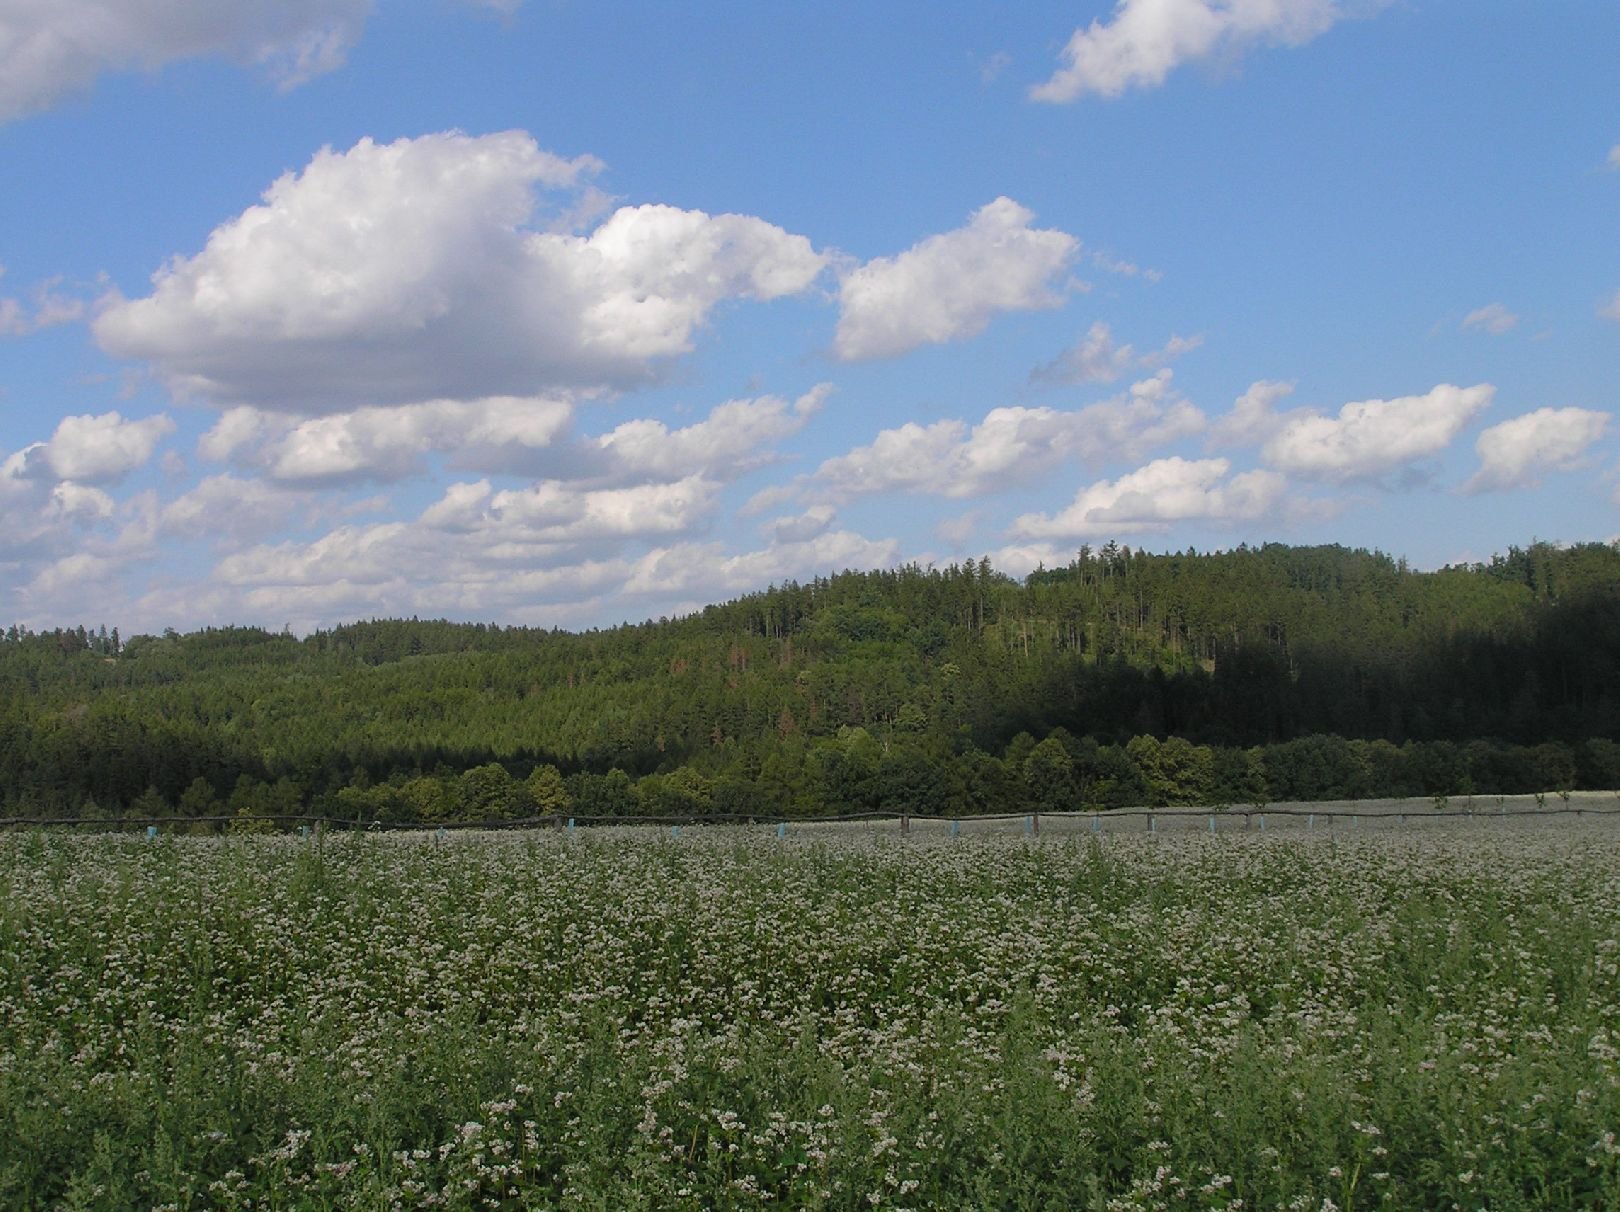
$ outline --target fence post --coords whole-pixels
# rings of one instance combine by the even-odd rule
[[[1148,817],[1150,834],[1156,834],[1156,817],[1150,813]]]
[[[576,826],[575,818],[569,817],[566,823],[566,831],[570,836],[575,832]]]
[[[1260,831],[1264,832],[1266,828],[1266,821],[1265,814],[1261,813],[1258,818],[1259,824],[1258,826]]]
[[[447,836],[447,832],[444,826],[440,825],[437,829],[435,835],[435,845],[442,845],[445,841]]]
[[[146,836],[149,841],[155,840],[158,834],[158,829],[156,825],[148,825],[146,828]]]
[[[1308,829],[1314,829],[1315,817],[1315,813],[1308,814]]]
[[[787,835],[787,826],[786,822],[782,822],[777,825],[776,834],[778,839],[785,839]]]
[[[1211,834],[1215,834],[1217,831],[1216,818],[1214,814],[1210,814],[1208,818],[1208,829]]]
[[[954,838],[958,837],[960,833],[960,820],[953,819],[951,822],[950,832],[950,836]]]
[[[909,835],[910,829],[910,819],[909,814],[902,814],[900,820],[901,832],[903,836]]]
[[[1092,832],[1095,834],[1100,832],[1100,816],[1094,811],[1092,823]]]
[[[678,839],[680,835],[680,825],[672,825],[670,831],[670,837],[673,839]]]

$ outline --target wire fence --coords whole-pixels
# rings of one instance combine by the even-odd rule
[[[909,836],[1020,832],[1030,836],[1202,830],[1211,833],[1385,828],[1473,822],[1620,817],[1620,792],[1574,792],[1528,796],[1476,796],[1457,804],[1441,796],[1430,800],[1331,801],[1219,807],[1140,807],[950,816],[882,810],[812,816],[789,816],[767,813],[698,813],[667,815],[571,815],[559,813],[508,819],[409,822],[310,814],[253,814],[106,818],[0,817],[0,830],[42,828],[110,832],[182,833],[359,831],[432,833],[441,839],[456,831],[566,831],[607,827],[665,827],[678,837],[680,829],[720,825],[770,827],[783,837],[792,832],[858,827]]]

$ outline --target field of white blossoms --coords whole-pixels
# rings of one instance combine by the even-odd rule
[[[1620,1202],[1620,830],[1612,821],[1401,832],[1055,837],[788,836],[738,830],[511,835],[161,838],[0,835],[0,1205],[9,1208],[976,1208],[1616,1208]]]

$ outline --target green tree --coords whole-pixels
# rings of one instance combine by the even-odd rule
[[[512,777],[503,765],[492,762],[466,770],[457,781],[455,803],[456,819],[468,821],[488,820],[493,821],[516,819],[523,815],[528,805],[526,789]]]
[[[217,798],[213,787],[206,778],[199,776],[186,787],[179,800],[177,807],[178,815],[191,818],[219,815],[221,806]]]
[[[573,806],[573,799],[559,770],[552,764],[543,764],[535,767],[526,781],[529,795],[536,812],[542,815],[565,815]]]
[[[1074,810],[1080,807],[1079,790],[1074,777],[1073,761],[1060,740],[1050,736],[1032,747],[1023,763],[1023,780],[1027,802],[1036,811],[1053,812]]]

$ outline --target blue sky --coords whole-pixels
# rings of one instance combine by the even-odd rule
[[[1014,575],[1112,539],[1158,551],[1278,541],[1375,546],[1429,568],[1540,539],[1611,542],[1620,532],[1620,72],[1620,8],[1605,0],[1141,0],[955,4],[588,4],[571,0],[0,0],[0,621],[145,630],[242,622],[303,630],[350,619],[408,614],[577,627],[675,614],[770,584],[839,570],[989,557]]]

